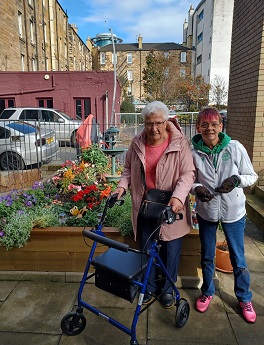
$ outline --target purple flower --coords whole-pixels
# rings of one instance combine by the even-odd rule
[[[31,207],[33,206],[32,201],[28,200],[26,200],[25,203],[26,206]]]
[[[22,210],[18,210],[17,214],[20,215],[24,214],[26,212]]]
[[[32,189],[40,189],[38,188],[43,189],[44,187],[44,186],[42,182],[39,182],[37,181],[33,184]]]
[[[0,237],[3,237],[4,235],[4,231],[2,229],[0,232]]]

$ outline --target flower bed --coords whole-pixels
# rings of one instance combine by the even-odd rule
[[[37,181],[30,189],[20,190],[15,190],[0,198],[0,245],[10,249],[16,247],[20,248],[24,246],[30,238],[32,229],[36,227],[43,228],[55,226],[94,227],[98,222],[98,216],[102,211],[105,204],[105,200],[116,187],[116,182],[107,183],[104,176],[109,170],[109,160],[97,146],[92,146],[90,149],[83,152],[78,161],[67,161],[55,174],[51,179],[43,183]],[[105,226],[119,227],[123,235],[130,234],[132,229],[131,222],[131,202],[130,195],[126,195],[125,203],[122,207],[114,206],[107,214]]]

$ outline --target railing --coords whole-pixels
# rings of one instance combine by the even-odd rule
[[[126,152],[134,136],[140,133],[144,130],[144,125],[142,119],[141,114],[137,113],[117,113],[115,117],[115,126],[120,130],[116,137],[115,148],[123,148],[125,149],[124,153],[116,156],[117,160],[122,164],[124,164]],[[29,160],[34,156],[35,164],[30,164],[29,167],[22,167],[22,169],[32,169],[34,168],[41,169],[47,165],[59,167],[67,160],[76,160],[79,153],[79,149],[69,141],[64,142],[60,142],[57,152],[51,158],[47,159],[45,151],[39,149],[39,147],[35,146],[35,150],[25,153]],[[194,112],[190,113],[177,112],[172,116],[176,116],[181,127],[189,143],[196,132],[196,127],[195,125],[197,113]],[[9,121],[0,121],[0,168],[1,170],[1,160],[6,151],[8,151],[8,146],[10,143],[10,137],[9,139],[2,129],[2,139],[1,136],[1,128],[5,125],[9,123]],[[97,125],[97,129],[98,141],[103,149],[107,140],[104,134],[100,133],[99,129],[103,127],[98,124]],[[21,151],[24,146],[22,144],[19,140],[13,140],[13,147]],[[69,128],[65,128],[65,124],[61,124],[60,131],[64,131],[68,132]],[[107,128],[112,127],[104,124],[103,128]],[[16,169],[7,169],[8,173]],[[36,137],[34,141],[38,141]],[[0,174],[4,173],[0,170]],[[17,121],[12,121],[13,123]]]

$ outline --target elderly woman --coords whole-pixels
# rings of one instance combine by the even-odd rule
[[[132,222],[135,239],[139,236],[142,249],[151,247],[154,236],[155,229],[159,226],[159,220],[155,219],[145,218],[139,211],[146,192],[151,188],[155,188],[173,192],[169,204],[173,212],[179,212],[183,213],[183,220],[170,224],[162,224],[159,234],[159,238],[161,245],[160,255],[173,281],[176,283],[182,242],[182,237],[187,234],[190,230],[191,225],[188,195],[194,181],[194,166],[191,151],[188,143],[177,122],[168,120],[169,111],[166,105],[159,101],[154,101],[146,105],[141,114],[143,118],[145,126],[144,130],[141,134],[134,137],[126,155],[126,160],[124,170],[117,188],[114,193],[118,193],[118,199],[129,187],[131,191],[133,212],[132,213]],[[166,280],[161,289],[161,303],[164,308],[170,308],[173,304],[173,290],[170,283]],[[147,289],[143,300],[143,304],[149,304],[157,289],[156,271],[154,267],[148,282]]]

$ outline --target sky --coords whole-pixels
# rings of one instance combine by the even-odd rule
[[[78,30],[78,34],[83,41],[86,42],[87,37],[94,38],[98,34],[112,31],[115,35],[123,40],[123,43],[136,43],[139,33],[143,38],[143,43],[161,43],[169,42],[182,43],[183,37],[183,22],[188,19],[188,12],[191,5],[195,9],[201,0],[59,0],[60,4],[68,16],[68,20],[70,24],[76,24]]]

